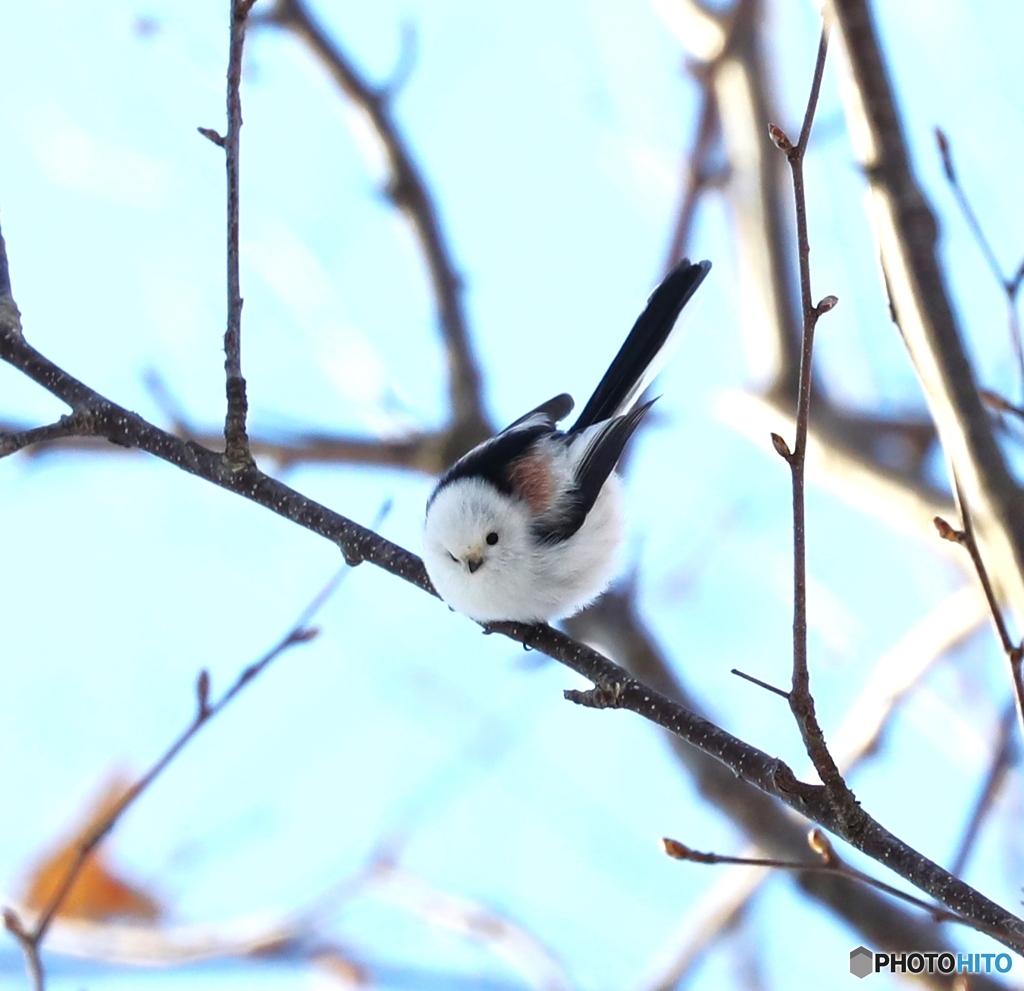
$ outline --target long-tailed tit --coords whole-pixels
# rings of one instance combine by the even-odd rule
[[[424,536],[424,563],[437,592],[454,609],[480,622],[504,620],[535,622],[567,617],[593,600],[611,582],[624,529],[620,479],[614,470],[627,442],[655,400],[636,406],[636,401],[664,365],[679,314],[710,270],[710,263],[682,261],[659,285],[576,422],[564,433],[555,426],[573,410],[574,401],[564,393],[535,408],[458,460],[439,481],[427,503]]]

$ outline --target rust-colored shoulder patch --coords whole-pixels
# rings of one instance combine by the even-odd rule
[[[511,462],[509,468],[509,481],[514,492],[528,504],[534,513],[541,514],[550,508],[557,493],[557,486],[552,471],[552,460],[550,456],[534,447],[530,452]]]

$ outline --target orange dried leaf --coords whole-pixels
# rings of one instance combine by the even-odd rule
[[[118,875],[110,865],[109,858],[102,845],[91,853],[58,909],[57,916],[97,921],[118,917],[152,920],[161,916],[162,906],[150,894]],[[27,906],[37,911],[45,909],[63,885],[78,856],[84,841],[106,822],[132,786],[123,776],[113,777],[99,798],[87,808],[70,836],[51,852],[43,856],[28,876],[24,899]]]

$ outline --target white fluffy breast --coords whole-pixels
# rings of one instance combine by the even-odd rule
[[[577,611],[601,593],[612,579],[623,531],[621,485],[617,476],[611,475],[584,523],[572,537],[557,543],[539,543],[531,532],[532,512],[524,501],[500,492],[482,478],[461,478],[441,488],[428,506],[424,531],[424,564],[437,591],[452,608],[480,622],[507,620],[534,622],[563,618]],[[480,559],[480,563],[472,572],[466,562]],[[491,544],[487,536],[497,534],[497,541]]]

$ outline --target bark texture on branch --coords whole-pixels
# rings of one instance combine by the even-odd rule
[[[1011,603],[1019,616],[1024,614],[1024,497],[1009,471],[977,387],[937,253],[938,224],[911,165],[907,143],[868,0],[835,0],[833,6],[851,83],[844,90],[850,133],[870,188],[870,212],[893,313],[913,361],[948,460],[961,483],[978,531],[979,545],[1002,595]]]

